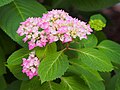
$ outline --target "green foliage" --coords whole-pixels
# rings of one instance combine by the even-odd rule
[[[52,3],[52,7],[55,8],[63,8],[67,9],[71,7],[73,7],[78,10],[87,12],[100,10],[104,8],[110,7],[119,2],[119,0],[52,0],[53,2]],[[69,5],[68,3],[69,1]]]
[[[119,77],[120,74],[118,74],[118,75],[115,86],[115,90],[120,90],[120,75]]]
[[[51,54],[48,56],[46,56],[46,59],[45,57],[39,66],[38,71],[38,75],[40,76],[41,80],[42,83],[46,81],[53,80],[62,76],[63,74],[64,76],[64,73],[67,69],[69,64],[67,58],[67,56],[63,54],[63,51],[59,51],[61,52],[58,52]]]
[[[43,83],[39,90],[65,90],[60,88],[62,87],[60,84],[49,81],[50,82]]]
[[[28,77],[26,76],[27,75],[22,73],[22,68],[21,64],[18,65],[10,65],[6,66],[9,68],[10,72],[12,72],[12,73],[17,79],[22,80],[28,80]]]
[[[39,78],[37,77],[33,78],[32,80],[24,81],[22,83],[20,90],[62,90],[61,87],[62,86],[58,84],[50,81],[48,82],[46,82],[41,85],[41,82]]]
[[[50,54],[57,52],[57,48],[56,43],[51,43],[53,44],[48,44],[46,47],[40,48],[39,47],[35,48],[36,54],[36,56],[40,59],[41,59]]]
[[[79,44],[83,46],[82,47],[88,48],[89,47],[96,47],[96,46],[98,42],[98,41],[95,35],[94,34],[90,34],[92,35],[89,35],[87,39],[82,39]]]
[[[37,78],[39,77],[36,77],[31,80],[23,81],[21,85],[20,90],[41,90],[40,87],[41,87],[41,83],[39,79]]]
[[[72,4],[73,3],[72,0],[52,0],[52,7],[55,8],[69,8]],[[68,3],[69,1],[69,5]]]
[[[111,78],[111,73],[109,72],[100,72],[100,76],[102,77],[104,81],[103,80],[105,87],[108,85],[109,81]]]
[[[92,78],[90,78],[92,82],[92,79],[96,78],[98,81],[102,80],[101,76],[99,74],[96,70],[94,70],[91,68],[90,68],[79,60],[80,59],[71,59],[70,62],[72,65],[70,65],[70,69],[69,67],[70,71],[78,73],[79,75],[81,73],[82,76],[90,77]],[[78,72],[76,72],[76,71],[77,71]]]
[[[10,65],[17,65],[22,63],[22,58],[24,58],[28,56],[31,51],[28,50],[24,48],[20,49],[16,51],[8,58],[7,63]]]
[[[60,90],[89,90],[87,86],[85,85],[84,81],[83,81],[78,77],[68,76],[70,77],[62,77],[61,80],[61,84],[60,82],[61,87]]]
[[[33,80],[24,81],[22,82],[21,89],[19,90],[89,90],[87,86],[85,84],[83,80],[82,80],[78,77],[79,78],[71,76],[69,77],[63,77],[61,78],[61,82],[59,83],[51,82],[53,81],[46,82],[41,85],[41,82],[38,78],[38,77],[31,79]]]
[[[77,58],[78,58],[78,53],[76,51],[68,50],[66,51],[65,52],[65,53],[68,57],[68,59]],[[75,48],[76,49],[82,47],[82,45],[78,43],[74,42],[71,42],[69,46],[71,48]]]
[[[21,67],[22,62],[22,58],[28,57],[28,56],[31,51],[28,50],[24,48],[23,48],[19,50],[14,52],[8,59],[7,62],[7,66],[14,75],[15,77],[21,80],[25,80],[29,78],[24,74],[22,72],[22,65]]]
[[[20,90],[21,82],[22,81],[17,80],[13,82],[9,85],[8,86],[6,90]]]
[[[98,14],[92,16],[91,15],[89,25],[95,30],[100,32],[95,32],[94,34],[88,35],[87,39],[78,40],[78,38],[73,40],[73,42],[66,43],[64,44],[60,42],[48,44],[44,47],[43,48],[37,47],[33,50],[40,61],[40,64],[38,68],[38,75],[29,80],[26,74],[22,73],[22,66],[21,66],[23,58],[27,58],[29,54],[31,51],[27,49],[27,44],[23,43],[22,39],[23,39],[24,35],[23,37],[18,36],[16,32],[21,22],[25,21],[28,17],[41,17],[47,10],[41,4],[36,1],[38,0],[1,0],[0,3],[0,28],[11,38],[9,38],[2,32],[0,32],[0,90],[56,90],[120,90],[120,67],[119,69],[120,63],[120,45],[114,42],[109,40],[105,40],[106,38],[103,32],[99,31],[102,30],[106,25],[106,21],[104,17],[102,15]],[[118,0],[53,0],[47,5],[52,5],[49,9],[56,8],[67,8],[64,10],[72,11],[76,10],[85,11],[92,11],[99,10],[104,8],[109,7],[120,1]],[[4,74],[6,78],[6,70],[5,66],[6,60],[5,60],[9,54],[11,54],[8,58],[7,60],[7,64],[6,65],[10,71],[15,77],[15,79],[11,84],[7,84],[3,76]],[[16,49],[21,48],[18,46],[20,45],[25,47],[14,52],[13,51]],[[19,44],[19,45],[10,40],[12,39]],[[111,73],[112,69],[115,73]],[[73,12],[69,14],[76,14]],[[113,68],[116,67],[118,68]],[[8,75],[10,78],[9,74]]]
[[[29,17],[38,17],[42,16],[43,13],[47,11],[46,10],[42,5],[38,3],[34,0],[14,0],[13,2],[5,6],[0,8],[0,26],[4,31],[7,34],[15,41],[22,46],[26,47],[25,46],[27,45],[23,43],[22,39],[16,32],[18,28],[18,27],[20,24],[20,22],[24,21]]]
[[[106,72],[104,71],[108,71],[108,72],[114,69],[113,68],[113,67],[110,61],[109,62],[109,58],[107,58],[107,56],[100,51],[96,49],[90,48],[86,48],[84,49],[80,49],[79,52],[80,53],[79,56],[82,62],[83,62],[87,65],[96,70]]]
[[[80,77],[82,77],[88,85],[90,89],[91,90],[105,90],[105,88],[102,82],[102,79],[97,71],[90,68],[82,63],[80,60],[76,59],[71,59],[73,60],[70,60],[71,65],[72,64],[69,69],[70,72],[73,73],[74,73]]]
[[[112,41],[108,40],[105,40],[101,42],[97,47],[98,49],[102,51],[105,55],[109,57],[109,58],[112,62],[120,64],[120,45]]]
[[[120,90],[120,73],[116,74],[118,75],[115,75],[111,78],[110,79],[107,85],[106,86],[106,90]]]
[[[10,3],[15,0],[0,0],[0,7]]]
[[[107,38],[103,31],[97,31],[99,32],[95,32],[95,36],[97,37],[98,41],[99,44],[101,41],[108,39]]]
[[[5,58],[2,48],[0,46],[0,76],[6,73],[5,62]]]
[[[2,31],[0,31],[0,45],[5,55],[9,55],[10,54],[14,51],[15,51],[16,47],[16,43],[11,40],[13,39],[11,39]]]
[[[119,0],[75,0],[74,3],[75,7],[80,10],[83,11],[94,11],[98,10],[109,7],[119,2]]]
[[[32,80],[24,81],[23,80],[20,90],[62,90],[64,89],[61,89],[61,85],[50,81],[48,82],[46,82],[41,85],[41,82],[38,78],[38,77],[34,78]]]
[[[0,76],[0,90],[5,90],[7,86],[7,84],[3,76]]]

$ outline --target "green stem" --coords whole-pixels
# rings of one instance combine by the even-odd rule
[[[68,42],[66,48],[67,50],[69,48],[70,44],[70,42]]]
[[[67,48],[70,50],[71,50],[75,51],[80,52],[80,50],[72,48]]]

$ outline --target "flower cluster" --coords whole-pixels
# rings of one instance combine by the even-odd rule
[[[94,19],[96,20],[90,20],[89,23],[91,27],[92,28],[97,31],[99,31],[103,29],[106,25],[103,21],[99,19]]]
[[[27,77],[28,75],[30,80],[33,76],[37,76],[38,74],[38,67],[40,63],[39,59],[35,56],[35,51],[34,51],[30,53],[28,59],[24,58],[23,57],[23,62],[21,66],[23,66],[22,72],[25,73],[26,73]]]
[[[88,34],[91,34],[92,30],[93,29],[91,29],[89,24],[87,25],[86,23],[75,18],[73,18],[67,13],[62,10],[51,10],[53,11],[49,11],[47,14],[43,14],[42,18],[28,18],[26,21],[21,23],[20,27],[18,28],[17,33],[21,36],[25,35],[25,38],[23,40],[24,42],[28,41],[29,48],[30,50],[34,48],[35,47],[40,46],[38,47],[43,47],[48,43],[50,43],[55,42],[59,40],[63,42],[64,43],[71,42],[74,38],[79,37],[80,39],[80,40],[84,38],[86,39]]]

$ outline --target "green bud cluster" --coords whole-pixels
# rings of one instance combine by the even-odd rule
[[[99,31],[103,29],[106,25],[103,21],[102,23],[102,20],[98,19],[94,19],[93,21],[92,18],[89,22],[91,28],[95,29],[93,30]]]

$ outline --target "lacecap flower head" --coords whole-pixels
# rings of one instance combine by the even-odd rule
[[[22,40],[25,42],[28,42],[29,48],[30,50],[37,46],[42,47],[46,46],[47,43],[50,43],[58,41],[58,40],[63,42],[64,43],[71,42],[74,38],[79,37],[80,39],[80,40],[84,38],[86,39],[87,37],[87,35],[91,34],[92,30],[90,27],[90,25],[85,23],[85,22],[79,20],[75,18],[72,18],[69,14],[62,10],[52,10],[45,14],[43,14],[42,18],[28,18],[24,23],[23,21],[17,31],[17,33],[21,36],[25,35],[24,36],[26,37]]]

